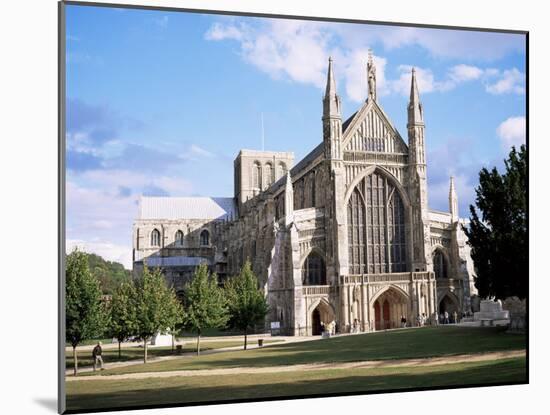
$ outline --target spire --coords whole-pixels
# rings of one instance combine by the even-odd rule
[[[416,78],[416,71],[414,67],[412,69],[410,99],[408,107],[408,125],[423,124],[423,110],[419,94]]]
[[[455,187],[454,181],[454,177],[452,176],[450,177],[449,200],[449,210],[451,214],[451,219],[453,223],[457,222],[459,218],[458,205],[458,199]]]
[[[294,200],[293,187],[290,173],[290,169],[287,173],[285,188],[285,222],[287,226],[293,221]]]
[[[368,82],[368,98],[376,101],[376,68],[374,64],[373,57],[371,48],[369,49],[368,54],[367,70]]]
[[[340,118],[340,99],[336,92],[336,85],[334,76],[333,71],[333,62],[332,57],[329,57],[329,62],[327,76],[327,81],[324,99],[323,100],[324,106],[323,117],[335,117]]]

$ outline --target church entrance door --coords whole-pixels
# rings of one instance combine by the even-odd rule
[[[312,316],[312,335],[321,335],[321,317],[318,308],[317,308],[313,311]]]

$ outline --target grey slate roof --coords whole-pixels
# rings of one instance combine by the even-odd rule
[[[138,215],[138,219],[166,219],[170,220],[183,219],[226,219],[234,216],[236,211],[235,203],[233,198],[227,197],[215,198],[217,197],[150,197],[142,196],[139,201]]]

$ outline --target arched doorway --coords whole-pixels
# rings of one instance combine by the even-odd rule
[[[439,303],[439,313],[441,314],[448,313],[449,319],[450,322],[454,322],[454,313],[456,312],[459,317],[460,308],[456,299],[451,297],[451,295],[447,293],[442,298]]]
[[[328,329],[335,320],[335,314],[333,309],[331,305],[326,302],[325,300],[321,300],[311,313],[310,318],[311,335],[320,335],[322,331],[323,326]]]
[[[400,327],[402,317],[406,318],[408,323],[410,323],[408,302],[408,298],[403,293],[392,287],[383,292],[375,301],[373,305],[374,311],[374,326],[375,330],[382,330]]]

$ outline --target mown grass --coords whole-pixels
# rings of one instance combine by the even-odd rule
[[[160,372],[178,370],[210,369],[253,366],[259,367],[327,362],[339,362],[417,358],[524,349],[526,345],[526,335],[506,334],[501,328],[479,328],[447,326],[372,333],[361,335],[335,337],[323,340],[275,345],[266,348],[243,351],[232,351],[200,356],[111,369],[100,373],[105,376],[116,374],[144,372]]]
[[[482,385],[508,383],[526,383],[526,358],[515,358],[482,362],[464,363],[420,367],[403,367],[368,369],[335,369],[312,371],[212,376],[187,376],[160,378],[114,380],[104,379],[67,382],[67,409],[72,410],[81,410],[152,405],[159,405],[282,397],[380,391],[384,390],[409,389],[472,385]]]
[[[102,355],[104,363],[107,368],[109,363],[120,362],[124,362],[134,360],[138,360],[143,358],[143,347],[137,346],[126,347],[122,347],[120,359],[118,353],[118,348],[110,349],[103,349]],[[228,347],[235,347],[243,345],[243,341],[233,340],[225,340],[221,341],[201,341],[201,352]],[[148,357],[151,358],[176,355],[175,350],[173,353],[171,345],[164,347],[148,347]],[[77,355],[79,368],[88,367],[92,366],[92,350],[77,350]],[[66,368],[72,368],[74,360],[72,350],[66,350],[65,354]],[[181,350],[185,353],[196,352],[196,342],[186,342]],[[275,339],[273,340],[264,340],[264,344],[267,344],[280,341]]]

